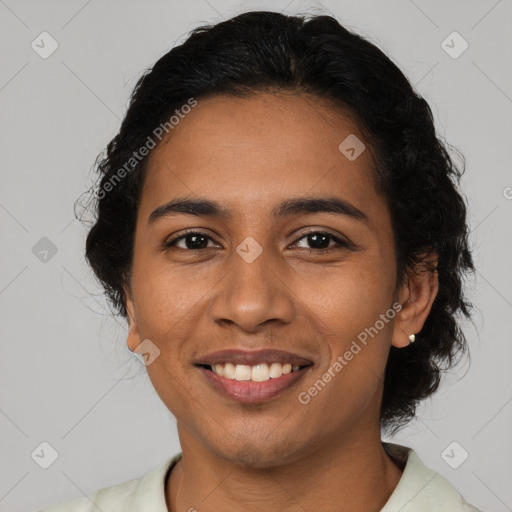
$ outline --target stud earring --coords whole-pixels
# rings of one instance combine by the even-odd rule
[[[411,343],[415,342],[415,334],[411,334],[410,336],[409,334],[409,339]]]

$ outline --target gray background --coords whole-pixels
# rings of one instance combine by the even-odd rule
[[[2,184],[0,191],[2,238],[0,290],[2,355],[0,359],[0,426],[1,430],[0,511],[30,511],[116,483],[143,475],[180,450],[174,420],[154,391],[141,362],[125,346],[126,325],[113,319],[83,257],[84,228],[74,219],[73,202],[90,184],[93,161],[118,129],[131,91],[142,71],[199,25],[220,20],[246,10],[331,12],[344,24],[367,36],[394,59],[433,108],[439,133],[464,154],[468,162],[462,188],[469,199],[472,243],[478,272],[468,283],[469,297],[477,306],[473,323],[465,326],[472,354],[471,367],[466,363],[445,381],[439,393],[420,408],[418,419],[392,440],[413,447],[426,464],[449,479],[471,503],[490,511],[512,510],[511,463],[512,390],[510,364],[512,357],[512,248],[510,224],[512,209],[511,139],[512,110],[511,27],[511,0],[453,1],[341,1],[335,2],[191,0],[186,2],[154,1],[46,1],[0,0],[1,77],[0,82]],[[43,30],[49,32],[60,46],[45,60],[30,46]],[[453,59],[440,44],[455,30],[469,43],[467,51]],[[30,454],[41,453],[40,443],[48,442],[59,454],[49,469],[41,468]],[[466,449],[470,457],[455,470],[448,464],[445,449],[456,440],[452,460],[460,459]],[[58,251],[43,253],[49,244],[47,237]],[[460,49],[461,40],[453,42],[454,50]]]

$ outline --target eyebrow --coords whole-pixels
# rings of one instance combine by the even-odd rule
[[[331,213],[348,217],[362,222],[369,223],[369,219],[366,214],[345,200],[332,196],[330,197],[303,197],[287,199],[271,210],[271,217],[276,220],[294,215],[318,213]],[[233,213],[227,208],[214,201],[203,198],[191,198],[183,197],[174,199],[156,208],[149,216],[148,223],[151,224],[160,219],[181,214],[186,214],[230,220],[234,218]]]

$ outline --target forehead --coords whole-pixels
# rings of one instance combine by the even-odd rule
[[[365,204],[383,202],[376,193],[373,182],[374,161],[357,123],[349,113],[335,108],[327,102],[310,96],[299,96],[295,94],[261,94],[246,98],[218,96],[202,100],[174,126],[169,135],[153,152],[149,158],[141,208],[160,205],[174,197],[193,195],[210,197],[229,206],[241,216],[246,208],[261,209],[264,205],[273,206],[287,196],[334,194],[353,201],[363,208]],[[346,153],[347,146],[354,147],[357,152],[364,150],[353,160],[353,153]]]

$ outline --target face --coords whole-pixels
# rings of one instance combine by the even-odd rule
[[[177,419],[181,440],[229,460],[268,467],[301,458],[323,447],[373,434],[379,429],[379,411],[385,367],[391,344],[401,344],[393,334],[397,311],[392,307],[397,298],[393,235],[389,212],[385,200],[376,192],[372,178],[373,161],[368,145],[360,155],[340,145],[349,135],[365,142],[355,121],[317,99],[302,96],[262,94],[246,99],[219,96],[201,101],[172,131],[169,137],[151,154],[137,219],[131,285],[126,297],[130,323],[129,346],[133,351],[146,339],[161,352],[146,368],[157,393]],[[300,370],[261,382],[231,380],[198,365],[212,360],[210,354],[225,349],[248,351],[274,349],[289,353],[260,355],[271,369],[272,357],[286,367],[286,358],[301,357]],[[171,208],[170,201],[184,198],[213,202],[223,216],[210,207]],[[281,208],[284,202],[307,198],[339,201],[337,209],[325,207],[327,203],[300,203],[294,208]],[[239,354],[219,356],[227,364]]]

